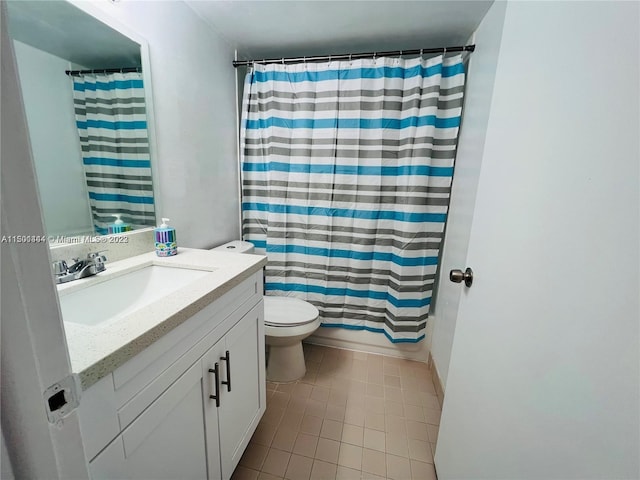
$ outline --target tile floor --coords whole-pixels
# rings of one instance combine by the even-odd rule
[[[305,344],[307,375],[297,382],[288,384],[267,383],[267,409],[231,480],[265,480],[278,479],[301,480],[317,479],[366,480],[386,479],[401,480],[436,480],[433,459],[441,411],[427,364],[378,355]]]

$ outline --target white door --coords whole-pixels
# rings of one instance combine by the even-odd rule
[[[470,56],[466,81],[464,110],[459,140],[446,232],[446,240],[444,245],[440,269],[440,277],[434,317],[436,319],[431,346],[431,352],[439,377],[446,388],[449,363],[460,299],[463,289],[458,285],[449,282],[449,270],[460,268],[465,264],[485,141],[486,130],[488,122],[505,11],[505,2],[493,4],[472,39],[467,43],[478,44],[477,50]]]
[[[635,2],[511,2],[507,5],[498,67],[466,265],[475,269],[474,285],[461,297],[435,460],[439,479],[591,479],[638,478],[639,474],[639,271],[639,211],[640,51],[639,3]]]
[[[12,44],[7,35],[6,20],[6,6],[3,2],[0,6],[2,21],[2,100],[1,204],[2,208],[2,287],[2,430],[7,452],[16,478],[84,478],[88,476],[80,434],[77,411],[72,409],[54,424],[49,422],[45,408],[44,392],[47,388],[69,376],[71,371],[55,288],[51,277],[50,260],[47,243],[38,240],[44,236],[44,232],[25,119]]]

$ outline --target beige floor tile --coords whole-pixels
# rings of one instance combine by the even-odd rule
[[[269,407],[280,408],[286,408],[290,398],[290,394],[286,392],[277,390],[273,395],[270,403]]]
[[[383,398],[385,393],[384,386],[379,384],[371,383],[367,383],[366,390],[366,395],[374,397]]]
[[[312,372],[316,373],[319,367],[320,363],[321,362],[316,362],[306,359],[305,362],[306,369],[307,373]]]
[[[291,382],[293,383],[277,383],[277,391],[286,393],[290,395],[294,388],[296,384],[296,382]]]
[[[383,361],[383,372],[385,375],[400,376],[400,372],[399,365],[396,363],[391,362],[387,361]],[[384,359],[388,358],[390,357],[384,357],[386,358]]]
[[[269,451],[262,466],[261,471],[279,477],[283,477],[285,473],[291,454],[283,451],[271,448]]]
[[[316,383],[317,379],[317,367],[318,369],[317,365],[313,371],[308,368],[303,378],[302,377],[299,382],[308,384],[313,385]]]
[[[306,404],[305,415],[311,415],[322,418],[324,417],[327,405],[326,403],[311,399],[309,399]]]
[[[336,477],[337,465],[315,459],[313,463],[311,475],[311,480],[334,480]]]
[[[297,411],[291,411],[287,409],[284,414],[281,420],[278,428],[280,429],[285,428],[293,430],[299,430],[303,417],[303,412]]]
[[[304,413],[307,405],[307,399],[298,397],[292,397],[290,400],[285,413]]]
[[[301,423],[300,431],[312,435],[319,436],[322,426],[323,418],[315,416],[309,415],[305,415]]]
[[[405,418],[392,415],[385,415],[385,431],[388,433],[398,434],[406,436],[407,432],[406,429]]]
[[[243,467],[243,466],[239,465],[234,472],[230,480],[256,480],[260,472],[259,471]]]
[[[430,444],[424,441],[412,439],[408,439],[409,449],[409,458],[411,459],[420,461],[428,463],[433,463],[433,459]]]
[[[411,420],[406,420],[407,434],[408,439],[414,439],[424,441],[426,442],[429,441],[427,426],[427,424]]]
[[[364,407],[366,395],[363,393],[353,393],[348,396],[347,401],[346,408],[355,408],[364,410]]]
[[[252,442],[266,446],[270,446],[273,439],[275,435],[277,428],[277,424],[273,423],[265,422],[261,421],[255,431],[251,439],[251,443]]]
[[[420,392],[420,396],[421,406],[428,408],[439,410],[440,406],[437,396],[428,393]]]
[[[361,480],[362,471],[338,465],[337,468],[335,480]]]
[[[344,422],[352,425],[359,426],[363,427],[365,422],[365,415],[364,410],[359,408],[353,407],[347,407],[345,413],[345,417]]]
[[[434,465],[432,464],[421,462],[414,460],[410,460],[410,463],[412,479],[429,480],[437,480]]]
[[[404,457],[409,457],[408,442],[408,438],[404,435],[387,433],[385,437],[385,451],[391,454]]]
[[[283,480],[283,477],[272,475],[268,473],[264,472],[260,472],[258,478],[258,480]]]
[[[385,429],[385,418],[384,414],[366,413],[365,411],[365,422],[364,427],[382,431],[386,430]]]
[[[428,439],[430,443],[437,443],[438,434],[439,428],[439,426],[428,424],[427,425]]]
[[[385,453],[385,433],[382,431],[365,428],[364,431],[364,441],[363,446],[366,448],[380,451]]]
[[[293,447],[293,453],[299,455],[306,456],[314,459],[316,450],[319,437],[301,432],[299,432]]]
[[[324,438],[320,438],[316,449],[315,458],[329,463],[337,463],[340,447],[340,442]]]
[[[360,479],[363,480],[387,480],[386,477],[379,476],[372,473],[365,472],[361,472],[361,476]]]
[[[393,480],[406,480],[411,479],[411,472],[409,460],[408,458],[401,457],[389,454],[386,455],[387,478]]]
[[[398,376],[384,374],[383,381],[384,385],[387,386],[391,387],[400,388],[401,384],[400,377]]]
[[[292,452],[298,433],[298,429],[292,430],[294,429],[282,428],[282,426],[278,428],[271,444],[271,448],[273,448],[284,451],[288,452]]]
[[[420,392],[407,390],[405,389],[403,392],[403,400],[406,405],[412,405],[422,407],[422,402],[420,396]]]
[[[384,414],[385,412],[385,403],[384,398],[367,396],[365,398],[365,412],[369,413]]]
[[[268,446],[261,445],[256,443],[250,442],[243,454],[240,460],[239,464],[246,468],[253,469],[258,471],[261,469],[265,459],[269,450]]]
[[[313,388],[314,387],[306,383],[297,383],[294,388],[291,394],[291,396],[297,397],[308,398],[310,395]]]
[[[373,371],[369,369],[367,375],[367,382],[380,385],[384,385],[384,376],[382,372],[378,370]]]
[[[347,402],[349,387],[350,389],[351,381],[343,388],[338,388],[334,386],[331,389],[328,401],[328,405],[333,405],[346,406]]]
[[[424,418],[426,422],[427,423],[433,425],[439,425],[440,423],[440,418],[441,414],[440,410],[437,410],[428,408],[424,408],[423,411]]]
[[[309,480],[311,473],[313,463],[313,459],[302,456],[296,455],[295,454],[291,456],[285,474],[285,478],[292,480]]]
[[[353,356],[354,360],[362,360],[366,361],[367,359],[368,354],[364,352],[356,351],[354,350],[353,352]]]
[[[391,415],[400,417],[404,417],[404,405],[400,402],[391,401],[389,400],[385,400],[384,405],[384,411],[385,415]]]
[[[329,419],[325,418],[323,422],[320,434],[320,437],[325,438],[332,439],[330,440],[340,441],[342,437],[342,432],[343,424],[342,422]]]
[[[276,407],[272,405],[267,406],[266,410],[261,420],[261,423],[268,423],[277,425],[280,421],[285,412],[285,408],[281,407]],[[275,391],[274,396],[276,392]]]
[[[386,457],[385,453],[380,451],[364,448],[362,455],[362,471],[375,474],[384,477],[386,476]]]
[[[404,399],[402,391],[400,388],[390,387],[384,387],[384,392],[385,400],[401,403],[403,403]]]
[[[317,385],[326,387],[330,388],[332,386],[332,382],[333,378],[332,376],[319,370],[318,370],[314,384]]]
[[[432,454],[432,458],[435,458],[436,446],[436,444],[432,443],[430,443],[431,450]]]
[[[330,388],[319,386],[314,386],[310,395],[310,398],[321,402],[326,403],[329,397],[330,392]]]
[[[327,404],[326,409],[324,414],[324,418],[341,422],[345,421],[344,420],[346,411],[346,407],[342,405],[331,404]]]
[[[411,420],[420,422],[424,422],[425,420],[422,407],[413,405],[405,404],[405,417],[407,420]]]
[[[277,388],[278,384],[273,382],[266,382],[266,387],[267,391],[275,391]]]
[[[383,361],[384,357],[381,355],[369,353],[367,355],[367,361],[369,365],[373,365],[377,367],[382,368],[383,366]]]
[[[367,386],[365,382],[353,379],[352,380],[349,385],[347,402],[349,402],[349,399],[354,398],[359,395],[364,396]]]
[[[363,437],[364,431],[363,427],[348,424],[344,424],[343,426],[341,442],[359,446],[363,446]]]
[[[341,443],[340,448],[339,456],[338,460],[338,464],[352,469],[361,470],[362,466],[362,447]]]
[[[342,392],[347,392],[349,388],[351,382],[350,379],[337,377],[337,378],[332,379],[332,385],[331,387],[332,391],[334,390]]]

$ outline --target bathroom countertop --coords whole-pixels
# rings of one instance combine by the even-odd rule
[[[73,372],[79,375],[84,390],[140,352],[259,270],[267,263],[266,256],[180,248],[177,256],[162,258],[151,252],[107,264],[107,270],[97,275],[57,286],[60,297],[92,284],[150,265],[154,265],[212,271],[199,279],[132,313],[94,326],[64,322],[67,344]],[[101,308],[97,304],[91,308]]]

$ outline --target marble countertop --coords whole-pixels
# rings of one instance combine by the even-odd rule
[[[110,278],[128,273],[148,265],[166,266],[211,271],[202,277],[150,304],[125,316],[95,326],[64,322],[67,344],[73,372],[79,374],[83,390],[110,373],[167,333],[178,326],[266,265],[266,256],[246,254],[237,254],[215,251],[180,248],[177,256],[162,258],[151,252],[115,262],[107,263],[107,270],[97,275],[58,286],[58,292],[61,297],[95,283],[103,282]]]

